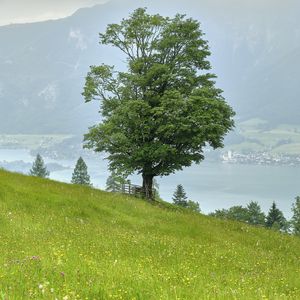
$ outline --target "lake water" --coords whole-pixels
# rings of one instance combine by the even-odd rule
[[[164,200],[171,201],[172,195],[178,183],[183,185],[189,198],[200,203],[201,210],[205,213],[213,211],[216,209],[227,208],[234,205],[245,205],[251,200],[259,202],[263,210],[267,212],[273,200],[277,203],[279,208],[283,211],[286,217],[291,217],[291,206],[296,196],[300,194],[299,181],[300,183],[300,167],[294,166],[272,166],[250,165],[228,164],[216,162],[204,162],[199,165],[195,165],[167,177],[157,179],[160,186],[160,195]],[[86,162],[88,166],[92,181],[95,187],[101,188],[105,188],[105,183],[109,174],[106,161],[100,157],[97,159],[87,159]],[[65,160],[59,160],[57,161],[44,159],[47,163],[52,162],[58,163],[66,167],[67,169],[51,173],[50,178],[65,182],[70,182],[74,166],[77,161]],[[0,161],[10,161],[22,160],[25,162],[31,162],[35,159],[25,150],[14,150],[0,149]],[[135,184],[141,184],[141,180],[139,176],[132,176],[131,180]],[[28,170],[18,170],[24,173],[28,173]]]

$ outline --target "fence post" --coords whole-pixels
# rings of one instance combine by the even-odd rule
[[[123,194],[127,194],[142,197],[144,197],[144,191],[142,187],[140,186],[130,184],[132,183],[128,183],[126,184],[122,184],[121,187],[121,191]]]

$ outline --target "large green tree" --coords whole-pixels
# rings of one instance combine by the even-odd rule
[[[215,149],[223,146],[224,135],[234,127],[233,117],[234,113],[222,96],[222,91],[215,87],[215,75],[210,73],[211,65],[207,59],[210,54],[208,43],[203,37],[199,22],[183,15],[177,15],[173,18],[163,17],[159,15],[149,15],[145,9],[140,8],[134,11],[128,19],[124,19],[118,24],[110,24],[104,33],[100,35],[100,43],[119,49],[126,61],[125,71],[121,72],[115,71],[114,67],[103,64],[99,66],[92,66],[87,76],[83,94],[86,102],[93,100],[101,100],[101,109],[102,119],[101,123],[91,128],[85,136],[85,146],[99,152],[107,152],[110,169],[129,174],[136,172],[142,174],[144,191],[147,197],[152,198],[153,177],[168,175],[192,164],[201,162],[204,158],[203,150],[208,144]]]

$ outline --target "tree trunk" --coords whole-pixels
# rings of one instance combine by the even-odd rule
[[[154,176],[152,175],[143,174],[142,176],[143,178],[143,189],[145,196],[148,200],[154,200],[153,189],[153,180]]]

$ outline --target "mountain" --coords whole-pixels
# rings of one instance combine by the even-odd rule
[[[3,299],[177,299],[258,299],[269,298],[300,299],[300,292],[299,261],[300,239],[289,235],[232,221],[226,221],[176,208],[170,204],[162,204],[153,205],[140,199],[79,186],[69,185],[47,180],[0,171],[1,187],[0,191],[1,255],[1,294]]]
[[[121,68],[125,59],[116,51],[98,44],[98,33],[103,31],[108,23],[118,22],[136,7],[147,6],[150,12],[173,16],[176,12],[184,13],[199,20],[211,47],[213,71],[218,75],[218,84],[224,91],[224,96],[237,112],[237,119],[262,118],[273,124],[286,123],[299,123],[298,117],[300,88],[298,81],[300,77],[300,22],[298,16],[300,5],[297,0],[289,0],[283,4],[282,1],[259,1],[217,0],[185,1],[175,0],[171,3],[155,0],[113,1],[90,8],[81,9],[71,16],[60,20],[4,26],[0,27],[0,133],[83,133],[99,119],[98,110],[99,103],[85,104],[81,95],[85,76],[91,64],[109,63]]]

